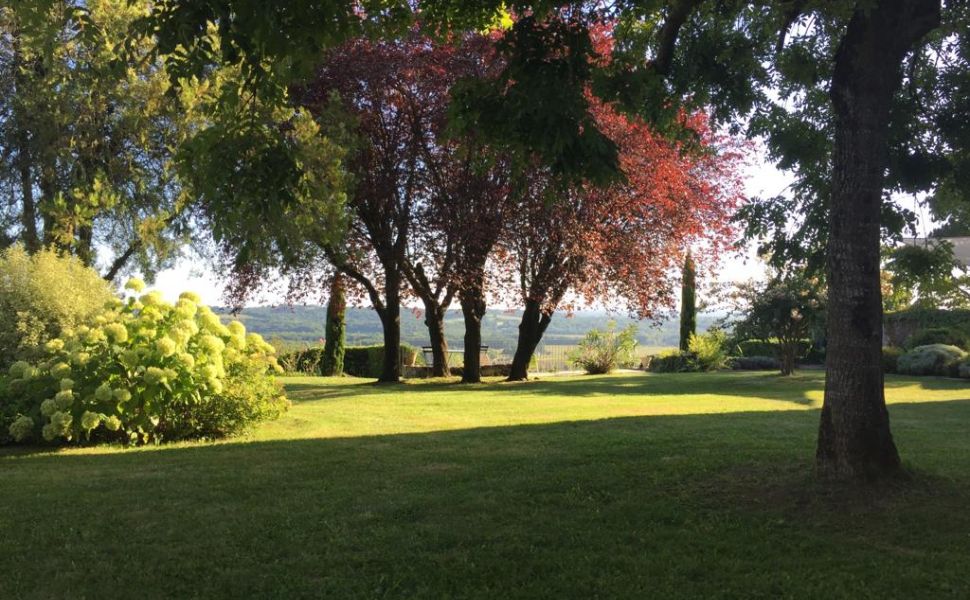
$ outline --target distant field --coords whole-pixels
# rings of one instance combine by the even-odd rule
[[[963,380],[889,377],[886,390],[895,435],[913,479],[859,491],[819,485],[810,475],[823,381],[820,371],[783,378],[770,373],[730,373],[548,377],[521,384],[489,383],[467,387],[445,381],[380,387],[358,379],[285,378],[294,406],[283,419],[263,425],[246,438],[215,444],[191,443],[127,450],[105,447],[83,450],[0,450],[0,598],[737,598],[968,598],[970,591],[970,391]]]

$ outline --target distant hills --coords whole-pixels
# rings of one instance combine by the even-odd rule
[[[647,321],[638,322],[627,317],[593,310],[576,312],[572,316],[556,313],[543,339],[543,345],[574,346],[591,328],[603,328],[612,319],[621,328],[631,323],[638,324],[638,341],[642,347],[677,347],[679,331],[676,318],[658,323]],[[297,306],[293,307],[252,307],[244,309],[237,317],[245,323],[247,328],[277,342],[285,342],[289,345],[315,345],[325,336],[326,307],[320,306]],[[488,310],[483,322],[483,343],[496,350],[514,351],[522,311]],[[382,330],[377,314],[370,308],[347,308],[347,342],[352,345],[376,344],[382,342]],[[406,309],[401,316],[402,341],[416,346],[427,345],[428,334],[421,315]],[[445,326],[449,345],[454,348],[462,347],[463,321],[459,310],[450,310],[447,316]],[[698,329],[704,332],[716,319],[717,315],[698,315]]]

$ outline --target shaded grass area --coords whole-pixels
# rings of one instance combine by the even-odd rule
[[[957,380],[896,378],[887,382],[894,432],[914,479],[865,490],[846,490],[815,484],[809,472],[823,378],[814,372],[787,381],[769,374],[723,373],[565,378],[519,384],[488,383],[468,389],[446,382],[380,387],[351,380],[286,379],[295,406],[286,417],[232,443],[192,444],[126,451],[106,449],[0,454],[0,598],[89,597],[437,597],[968,597],[970,589],[970,390]]]

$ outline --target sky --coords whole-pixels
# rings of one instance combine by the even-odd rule
[[[220,305],[224,303],[222,296],[223,286],[218,273],[214,272],[211,266],[192,259],[183,259],[173,267],[159,273],[152,288],[158,290],[167,298],[174,301],[182,291],[190,290],[199,294],[205,303],[212,305]],[[792,180],[790,175],[778,170],[772,165],[761,160],[764,154],[761,148],[757,148],[752,157],[752,161],[745,170],[745,191],[749,197],[760,196],[772,196],[781,194]],[[724,256],[713,283],[722,283],[761,278],[767,273],[764,264],[757,258],[753,247],[748,247],[739,255]],[[270,294],[254,304],[280,304],[283,299]]]

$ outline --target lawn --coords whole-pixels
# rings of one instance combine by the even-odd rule
[[[823,377],[814,371],[786,379],[765,372],[552,378],[521,384],[488,383],[467,388],[448,382],[379,387],[352,379],[286,378],[293,406],[287,416],[231,442],[124,449],[0,451],[0,598],[224,598],[257,597],[399,598],[834,597],[858,598],[969,597],[970,589],[970,387],[957,380],[891,378],[886,382],[893,428],[912,479],[865,490],[834,489],[811,480],[811,462]]]

